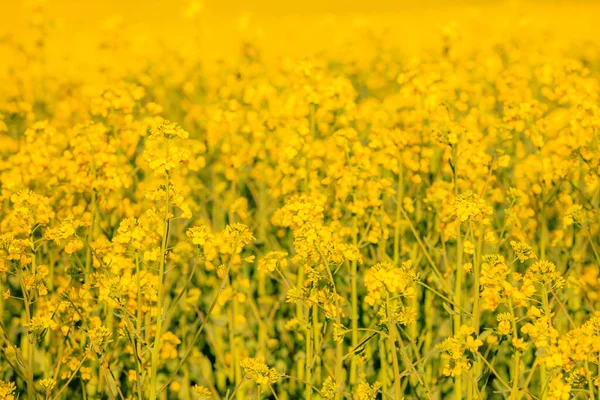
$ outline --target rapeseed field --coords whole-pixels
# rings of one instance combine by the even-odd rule
[[[98,2],[53,1],[1,2],[0,41],[0,399],[276,399],[392,400],[413,399],[600,399],[600,32],[596,26],[600,5],[594,1],[392,4],[384,1],[289,4],[270,2]]]

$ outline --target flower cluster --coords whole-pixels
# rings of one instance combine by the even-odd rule
[[[445,361],[443,370],[443,374],[447,376],[459,376],[470,369],[472,365],[473,357],[478,354],[478,348],[484,344],[475,334],[473,328],[464,325],[461,326],[458,334],[452,337],[446,339],[441,343],[437,345],[438,349],[443,352],[443,357]]]
[[[244,358],[240,363],[246,377],[255,381],[259,385],[266,385],[274,383],[279,380],[279,373],[274,369],[267,366],[261,358]]]

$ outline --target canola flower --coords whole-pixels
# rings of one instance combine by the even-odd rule
[[[71,68],[82,60],[64,58],[53,46],[60,24],[53,20],[50,4],[31,2],[23,28],[0,38],[0,196],[0,399],[335,399],[600,399],[600,48],[590,27],[585,42],[567,35],[559,41],[528,19],[496,18],[504,33],[494,38],[468,34],[470,27],[447,21],[429,46],[403,50],[409,40],[363,21],[350,26],[328,19],[323,25],[343,39],[330,51],[271,55],[281,37],[252,31],[243,18],[244,41],[217,62],[196,49],[204,43],[205,4],[192,0],[182,13],[194,30],[192,50],[164,43],[139,54],[134,40],[118,40],[108,28],[97,45],[89,45],[93,68]],[[536,21],[536,5],[524,9]],[[112,21],[117,33],[128,24]]]

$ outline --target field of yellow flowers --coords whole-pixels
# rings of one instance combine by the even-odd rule
[[[121,16],[103,16],[102,28],[93,26],[101,11],[76,14],[85,2],[33,1],[6,8],[0,43],[0,399],[125,399],[316,400],[486,399],[535,400],[600,399],[600,33],[592,26],[600,11],[595,1],[567,4],[501,2],[495,5],[438,5],[438,13],[416,6],[408,16],[388,13],[269,15],[259,23],[248,13],[227,24],[210,14],[210,5],[191,1],[170,14],[147,15],[154,2]]]

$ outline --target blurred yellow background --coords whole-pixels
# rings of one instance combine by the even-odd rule
[[[269,0],[247,2],[235,0],[160,0],[130,1],[22,0],[16,1],[0,0],[0,58],[15,57],[15,53],[2,43],[13,43],[12,49],[25,46],[24,54],[34,54],[43,60],[46,72],[59,70],[62,76],[87,76],[94,71],[103,76],[119,76],[124,71],[135,71],[149,60],[164,60],[165,53],[175,56],[185,54],[182,60],[201,60],[211,65],[213,60],[227,60],[239,56],[242,42],[250,42],[258,48],[263,58],[302,57],[325,51],[328,56],[362,54],[373,51],[378,46],[386,46],[409,55],[440,52],[444,35],[458,35],[458,40],[476,47],[505,42],[507,37],[527,41],[538,47],[551,44],[557,51],[567,48],[571,51],[596,51],[587,43],[599,41],[600,33],[596,19],[600,14],[600,1],[446,1],[435,0],[416,2],[375,0],[366,2],[354,0],[288,2]]]
[[[211,50],[228,51],[228,46],[249,35],[256,39],[267,37],[274,51],[305,50],[309,47],[328,46],[339,27],[354,27],[368,25],[387,29],[405,45],[420,45],[438,35],[441,27],[452,20],[483,35],[501,35],[494,28],[499,20],[514,19],[514,25],[521,23],[532,23],[553,33],[555,37],[566,36],[597,41],[596,19],[600,14],[600,2],[592,1],[450,1],[433,0],[417,2],[376,0],[371,1],[347,0],[322,1],[316,0],[293,2],[268,0],[254,1],[222,0],[217,1],[161,0],[129,1],[110,0],[96,1],[56,0],[1,0],[0,5],[0,35],[17,35],[29,22],[32,10],[41,4],[51,23],[53,37],[59,39],[62,45],[85,46],[100,38],[106,38],[108,29],[116,30],[121,38],[142,38],[146,40],[181,43],[201,31]]]

